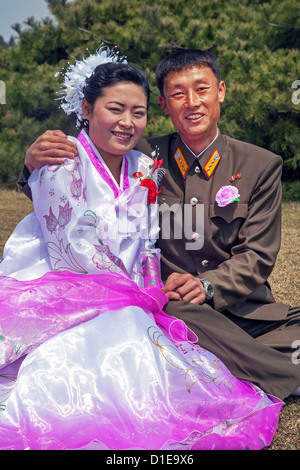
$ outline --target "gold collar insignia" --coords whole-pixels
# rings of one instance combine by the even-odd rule
[[[208,179],[210,178],[217,166],[220,161],[220,156],[217,149],[215,149],[213,153],[209,159],[206,164],[203,168],[203,170],[205,173]]]
[[[184,156],[180,148],[178,147],[174,155],[174,158],[183,177],[185,177],[186,174],[189,168],[189,165],[188,165]]]

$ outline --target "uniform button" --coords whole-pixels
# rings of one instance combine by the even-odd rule
[[[209,264],[209,260],[204,259],[204,261],[203,259],[201,263],[202,265],[203,266],[208,266]]]
[[[193,241],[197,241],[199,239],[200,235],[198,233],[194,232],[192,235],[192,239]]]
[[[200,173],[200,171],[201,171],[199,166],[196,166],[195,169],[195,173]]]
[[[190,200],[190,204],[193,206],[197,204],[198,203],[198,199],[196,197],[192,197]]]

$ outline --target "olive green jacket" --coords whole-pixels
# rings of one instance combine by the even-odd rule
[[[202,276],[212,284],[214,289],[213,306],[215,310],[222,311],[226,310],[233,314],[244,317],[260,319],[277,320],[286,317],[289,306],[281,304],[276,304],[267,281],[272,270],[280,247],[281,231],[281,183],[282,161],[281,157],[254,145],[232,139],[219,133],[217,138],[199,159],[184,145],[178,133],[140,141],[138,149],[149,155],[156,149],[164,163],[165,174],[160,183],[159,201],[161,234],[158,244],[161,250],[162,268],[162,277],[164,282],[172,272],[189,273]],[[238,189],[239,199],[221,208],[216,201],[216,195],[222,186],[233,186]],[[170,236],[164,228],[170,222]],[[204,220],[201,228],[201,211],[203,211]],[[181,219],[182,236],[179,236]]]

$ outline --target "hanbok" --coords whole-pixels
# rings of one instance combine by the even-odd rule
[[[236,379],[218,358],[197,344],[197,337],[183,322],[165,314],[163,308],[168,300],[161,290],[159,263],[159,250],[154,246],[159,233],[157,204],[149,202],[150,184],[141,185],[141,181],[156,182],[157,162],[134,150],[123,157],[120,185],[116,182],[85,130],[81,132],[76,140],[79,156],[59,166],[47,166],[33,172],[29,180],[35,212],[22,220],[6,243],[0,268],[0,449],[60,450],[83,449],[122,449],[163,450],[260,449],[270,444],[277,427],[282,401],[265,393],[254,384]]]

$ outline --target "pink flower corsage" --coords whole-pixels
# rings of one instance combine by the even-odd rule
[[[240,194],[239,194],[238,190],[235,186],[231,186],[227,185],[228,186],[222,186],[219,190],[216,195],[215,201],[216,201],[219,207],[224,207],[231,203],[235,201],[239,201]]]

